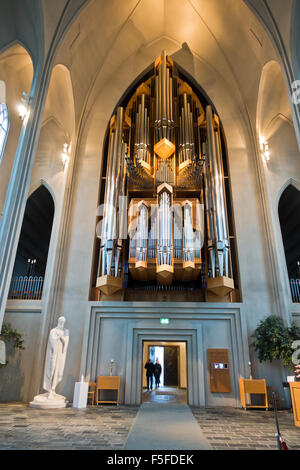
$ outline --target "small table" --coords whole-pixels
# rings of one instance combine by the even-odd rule
[[[240,396],[241,404],[244,409],[253,408],[263,408],[268,410],[269,406],[267,394],[267,390],[266,383],[265,379],[247,379],[239,378]],[[254,405],[246,403],[246,394],[260,394],[264,396],[265,404],[263,405]]]
[[[97,379],[96,401],[96,404],[103,403],[117,404],[119,403],[120,393],[120,381],[121,377],[119,376],[98,376]],[[104,400],[100,399],[101,390],[102,391],[116,391],[117,395],[117,396],[116,400]]]

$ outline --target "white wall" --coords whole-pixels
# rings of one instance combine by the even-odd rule
[[[70,332],[69,357],[61,390],[71,396],[74,383],[80,376],[80,362],[85,347],[83,331],[90,312],[89,293],[103,145],[107,125],[116,104],[136,77],[158,57],[163,49],[194,78],[214,103],[223,124],[227,142],[242,294],[242,306],[247,327],[245,336],[250,335],[260,319],[279,310],[281,305],[274,296],[278,281],[277,270],[283,267],[283,261],[277,257],[276,252],[281,253],[274,201],[287,178],[298,178],[299,167],[292,127],[283,122],[269,138],[273,159],[266,169],[262,165],[257,145],[257,106],[261,74],[264,64],[274,59],[276,55],[267,36],[242,2],[234,0],[219,1],[176,2],[177,8],[170,2],[150,1],[140,3],[136,9],[136,2],[119,2],[92,2],[70,29],[57,56],[57,61],[70,66],[70,78],[66,89],[72,84],[75,105],[72,120],[67,110],[71,109],[69,92],[60,94],[63,83],[58,68],[56,79],[50,89],[32,179],[32,189],[43,179],[49,184],[61,209],[56,222],[48,271],[51,279],[56,279],[56,284],[49,283],[48,296],[43,304],[40,352],[45,346],[45,341],[52,318],[47,320],[47,316],[65,314]],[[118,338],[123,334],[125,320],[102,337],[103,359],[102,368],[104,373],[111,351],[111,337]],[[72,163],[67,174],[62,172],[58,154],[65,136],[73,140]],[[267,377],[279,386],[281,379],[275,367],[256,363],[255,377]],[[225,330],[207,326],[207,335],[218,348],[228,340]],[[270,116],[264,117],[270,102],[267,86],[262,93],[266,99],[260,122],[264,127]],[[115,343],[120,359],[124,351],[124,342]],[[250,31],[254,23],[261,41],[261,46]],[[282,288],[283,306],[288,305],[288,296]],[[284,99],[279,108],[281,113],[287,109]],[[40,361],[36,373],[41,375],[42,366]],[[10,312],[6,317],[16,320]],[[116,14],[111,22],[113,10]]]
[[[6,103],[8,107],[10,125],[8,137],[0,165],[0,216],[3,208],[9,181],[22,125],[22,121],[18,118],[18,107],[21,101],[23,91],[29,94],[33,75],[33,69],[31,59],[26,50],[21,45],[15,45],[10,48],[0,55],[0,80],[4,80],[6,87]]]

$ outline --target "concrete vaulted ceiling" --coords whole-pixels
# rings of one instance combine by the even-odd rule
[[[271,60],[278,60],[271,39],[271,30],[270,17],[278,24],[286,49],[289,47],[292,19],[295,4],[294,0],[285,0],[285,14],[281,16],[282,0],[126,0],[51,0],[3,0],[1,4],[0,35],[0,49],[19,41],[30,52],[35,68],[37,63],[44,61],[54,41],[56,53],[55,63],[66,65],[70,69],[74,95],[77,127],[88,112],[95,101],[95,97],[105,82],[112,80],[117,81],[116,74],[121,65],[130,60],[134,64],[136,57],[143,55],[143,59],[133,73],[141,73],[145,67],[151,64],[162,47],[167,49],[169,55],[179,54],[182,47],[192,52],[191,60],[198,58],[215,72],[216,80],[222,78],[235,95],[241,106],[245,106],[255,129],[255,117],[257,94],[262,66]],[[134,78],[128,76],[131,81],[122,81],[124,91]],[[116,94],[116,102],[121,98]]]
[[[153,62],[156,56],[160,54],[162,47],[167,49],[167,53],[176,59],[182,49],[189,50],[191,62],[195,56],[214,71],[216,80],[220,77],[241,103],[246,103],[248,110],[255,123],[256,103],[252,103],[258,88],[263,65],[270,60],[277,58],[268,35],[254,15],[242,0],[155,0],[129,0],[125,2],[117,0],[106,1],[94,0],[87,4],[70,27],[58,52],[56,62],[68,65],[71,71],[76,107],[77,124],[82,115],[91,108],[97,95],[107,82],[118,82],[118,71],[127,61],[140,63],[139,73]],[[121,77],[122,83],[116,84],[116,89],[125,88],[132,83]],[[116,103],[120,97],[116,92]],[[139,61],[141,54],[144,59]]]

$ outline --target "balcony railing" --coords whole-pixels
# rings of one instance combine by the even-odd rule
[[[290,279],[290,283],[292,298],[293,302],[298,303],[300,303],[300,279]]]
[[[28,276],[17,276],[12,278],[9,292],[8,299],[16,299],[33,300],[37,300],[41,299],[42,295],[43,285],[44,281],[44,277],[32,276],[26,277]]]

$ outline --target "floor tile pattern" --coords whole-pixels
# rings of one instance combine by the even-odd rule
[[[275,415],[273,410],[268,411],[255,409],[249,410],[230,408],[191,408],[195,418],[198,422],[205,437],[214,450],[220,449],[253,450],[277,450]],[[289,410],[279,410],[278,413],[280,432],[287,445],[290,450],[300,450],[300,429],[294,425],[293,413]]]
[[[81,450],[115,450],[122,449],[127,439],[139,407],[119,406],[108,406],[88,407],[82,410],[77,410],[71,407],[54,410],[39,410],[30,408],[23,404],[0,404],[0,451],[5,449],[20,450]]]
[[[70,407],[60,410],[38,410],[29,408],[26,404],[14,403],[2,404],[0,406],[0,450],[80,450],[122,450],[134,423],[139,407],[123,406],[109,406],[89,407],[83,410],[77,410]],[[257,410],[247,410],[232,408],[191,408],[193,414],[212,449],[247,450],[272,450],[277,448],[275,419],[273,411]],[[295,427],[292,412],[288,410],[279,410],[279,419],[280,431],[290,450],[300,450],[300,428]]]

